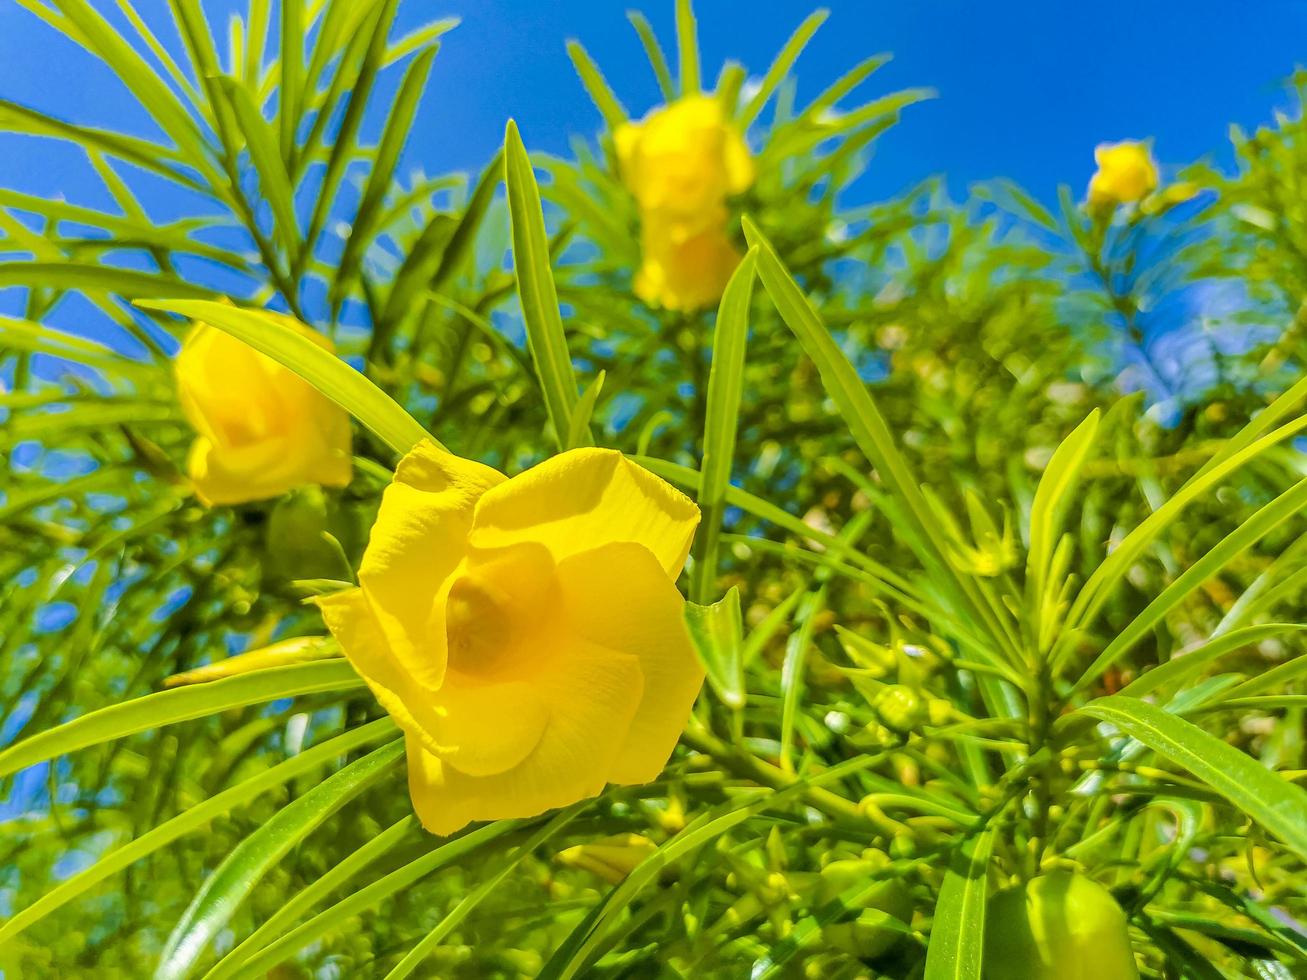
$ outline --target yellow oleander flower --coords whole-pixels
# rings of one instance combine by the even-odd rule
[[[614,134],[622,178],[635,197],[640,212],[642,264],[635,281],[635,293],[647,303],[689,312],[716,303],[741,256],[726,233],[728,197],[746,190],[754,180],[754,166],[742,135],[726,118],[716,97],[696,94],[651,112],[642,122],[626,124]]]
[[[634,292],[644,302],[677,311],[689,312],[712,305],[719,300],[742,255],[721,228],[707,229],[687,237],[679,235],[674,227],[667,226],[657,216],[645,219],[642,231],[642,263],[634,282]]]
[[[188,471],[198,496],[208,505],[240,503],[274,497],[302,484],[345,486],[351,479],[351,431],[347,413],[286,368],[229,334],[201,323],[192,329],[173,363],[183,412],[197,433],[188,458]],[[286,316],[284,321],[331,351],[329,339]]]
[[[693,95],[654,110],[641,122],[624,124],[614,135],[622,178],[635,197],[641,213],[659,212],[665,219],[675,218],[692,230],[723,225],[726,197],[746,190],[754,180],[754,169],[748,148],[740,132],[725,118],[720,101],[710,95]]]
[[[359,572],[360,587],[318,599],[324,619],[345,653],[407,737],[410,794],[420,821],[433,833],[449,834],[474,820],[529,816],[599,794],[605,784],[650,782],[662,771],[686,721],[705,675],[682,619],[683,599],[674,584],[688,553],[700,513],[691,500],[614,450],[570,450],[511,479],[488,467],[449,454],[424,441],[402,460],[384,497]]]
[[[1090,204],[1112,206],[1140,201],[1158,187],[1158,171],[1147,143],[1140,141],[1124,141],[1113,144],[1100,144],[1095,149],[1095,160],[1099,168],[1090,180],[1088,195]]]

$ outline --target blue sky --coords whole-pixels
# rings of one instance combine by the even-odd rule
[[[1223,0],[974,3],[968,0],[830,0],[831,17],[799,64],[800,96],[813,93],[870,52],[893,51],[896,60],[867,84],[871,95],[916,84],[938,88],[939,100],[911,109],[901,126],[884,139],[855,196],[867,200],[885,197],[931,174],[946,173],[956,194],[975,180],[1007,175],[1049,200],[1060,181],[1081,190],[1092,168],[1092,146],[1102,140],[1152,136],[1163,164],[1179,164],[1208,153],[1228,164],[1228,123],[1255,126],[1285,101],[1279,83],[1307,52],[1307,4],[1290,0],[1263,0],[1245,5]],[[578,37],[589,48],[630,110],[639,115],[656,100],[656,86],[623,11],[631,4],[607,0],[404,0],[401,19],[406,28],[449,13],[463,16],[463,26],[446,38],[405,160],[430,172],[479,168],[502,138],[504,120],[515,115],[530,147],[562,153],[570,135],[595,132],[598,121],[563,52],[565,38]],[[150,132],[129,94],[105,71],[13,2],[0,5],[0,95],[80,122]],[[790,0],[699,0],[704,75],[712,79],[723,58],[732,57],[759,74],[810,6]],[[45,142],[0,135],[0,186],[83,201],[92,191],[77,156]],[[644,0],[643,8],[670,48],[673,0]],[[202,0],[224,39],[228,15],[245,5],[227,0]],[[165,0],[136,0],[150,23],[168,29]]]

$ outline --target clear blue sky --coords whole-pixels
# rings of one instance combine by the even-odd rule
[[[941,99],[910,110],[902,125],[884,140],[856,195],[864,199],[882,198],[930,174],[946,173],[956,193],[975,180],[1008,175],[1048,200],[1060,181],[1082,188],[1092,168],[1092,146],[1102,140],[1153,136],[1162,163],[1179,164],[1204,154],[1228,163],[1228,123],[1256,125],[1285,102],[1278,83],[1307,53],[1307,3],[1291,0],[1157,2],[1150,0],[975,2],[971,0],[827,0],[832,15],[799,64],[800,95],[813,93],[868,53],[889,50],[896,58],[866,88],[872,94],[912,85],[934,85]],[[657,99],[655,85],[623,10],[640,4],[671,48],[673,0],[404,0],[401,18],[404,27],[452,13],[463,16],[463,25],[445,39],[406,159],[430,173],[479,167],[500,141],[506,117],[517,117],[530,147],[563,153],[570,134],[594,132],[598,121],[563,52],[564,39],[578,36],[595,56],[628,108],[638,115]],[[127,92],[104,70],[15,3],[0,1],[0,95],[81,122],[150,132]],[[713,79],[723,58],[735,57],[759,75],[810,5],[792,0],[699,0],[705,76]],[[0,185],[94,203],[79,160],[45,142],[0,135]],[[228,0],[202,0],[225,44],[227,15],[245,5]],[[165,0],[136,0],[151,24],[169,27]]]

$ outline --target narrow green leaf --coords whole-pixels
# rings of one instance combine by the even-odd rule
[[[242,841],[206,879],[170,935],[160,956],[156,980],[180,980],[187,975],[205,948],[224,927],[260,880],[296,845],[346,804],[390,772],[393,765],[404,757],[405,742],[399,738],[340,769],[287,805]]]
[[[668,66],[665,55],[647,18],[639,11],[629,10],[627,14],[628,19],[637,33],[656,78],[664,103],[671,103],[676,98],[676,90]]]
[[[229,333],[290,369],[349,412],[399,455],[404,455],[423,439],[436,440],[399,405],[363,375],[313,341],[282,323],[276,315],[263,311],[243,309],[225,303],[198,301],[143,301],[136,304],[144,308],[171,313],[205,323]]]
[[[1188,568],[1127,625],[1115,637],[1076,681],[1075,689],[1082,689],[1125,654],[1176,606],[1232,560],[1284,521],[1295,515],[1307,505],[1307,479],[1304,479],[1256,512]]]
[[[712,358],[708,381],[698,499],[702,520],[697,540],[697,553],[691,583],[691,594],[695,601],[703,603],[710,599],[716,581],[718,552],[726,494],[730,481],[739,420],[747,342],[749,312],[756,271],[757,251],[756,247],[750,249],[732,275],[720,301],[712,343]]]
[[[685,617],[693,643],[705,667],[709,683],[723,704],[735,711],[743,710],[747,701],[743,669],[743,624],[738,587],[732,586],[721,600],[708,605],[688,601],[685,607]]]
[[[13,262],[0,262],[0,288],[15,286],[64,290],[103,291],[130,300],[148,297],[208,298],[214,295],[211,290],[185,282],[169,275],[80,262]]]
[[[1040,479],[1030,511],[1029,548],[1027,558],[1027,607],[1033,621],[1032,634],[1041,641],[1046,620],[1045,609],[1048,576],[1054,548],[1061,535],[1063,517],[1077,486],[1080,471],[1092,447],[1098,428],[1101,413],[1095,408],[1057,448]]]
[[[402,818],[334,865],[324,874],[310,883],[281,905],[248,937],[226,955],[204,976],[203,980],[226,980],[238,972],[242,960],[255,953],[285,931],[299,916],[356,874],[369,869],[413,831],[417,824],[416,817],[410,815]]]
[[[945,875],[937,903],[929,940],[924,980],[980,980],[982,973],[989,863],[994,841],[994,831],[988,830],[964,841],[955,852]]]
[[[599,68],[579,41],[572,39],[567,42],[567,51],[575,69],[592,101],[603,117],[610,133],[615,133],[619,127],[627,121],[629,117],[627,112],[615,95]]]
[[[504,165],[510,215],[513,259],[518,292],[530,348],[549,417],[560,448],[564,448],[578,398],[577,385],[562,323],[550,261],[550,253],[538,188],[531,163],[514,122],[510,121],[506,129]]]
[[[533,852],[563,830],[589,801],[584,801],[558,813],[533,836],[517,848],[513,855],[499,866],[491,877],[461,899],[455,907],[386,975],[385,980],[401,980],[411,974],[421,964],[449,933],[458,927],[507,877],[523,860],[531,856]]]
[[[795,62],[811,38],[829,16],[829,10],[819,9],[808,16],[792,34],[774,60],[763,78],[758,90],[742,110],[739,117],[740,127],[745,129],[753,123],[781,82],[787,77]]]
[[[0,926],[0,943],[7,941],[47,915],[73,900],[116,872],[166,846],[183,835],[199,829],[217,817],[245,803],[266,791],[325,765],[351,751],[393,735],[396,729],[390,719],[384,718],[328,740],[202,802],[107,854],[90,867],[59,885]]]
[[[206,716],[240,706],[314,693],[352,690],[363,686],[363,682],[346,660],[338,658],[256,671],[209,683],[158,692],[107,706],[42,732],[0,751],[0,777],[43,761],[140,732]]]
[[[680,91],[682,96],[697,95],[701,90],[700,56],[698,40],[697,23],[693,10],[692,0],[677,0],[675,17],[678,45],[678,56],[680,76]]]
[[[664,843],[631,872],[621,884],[606,894],[604,898],[557,949],[538,975],[536,980],[568,980],[582,973],[600,953],[600,945],[614,922],[642,890],[657,880],[660,872],[752,817],[774,807],[782,806],[811,789],[832,783],[870,767],[881,760],[880,756],[869,755],[849,760],[810,776],[795,779],[781,790],[760,790],[757,794],[749,793],[703,813],[678,834]]]
[[[304,96],[304,42],[303,5],[292,0],[282,0],[280,42],[281,47],[278,119],[281,155],[285,167],[289,168],[294,156],[298,126],[300,120]]]
[[[1199,646],[1183,653],[1158,666],[1146,671],[1119,691],[1121,695],[1140,698],[1162,687],[1177,686],[1196,676],[1209,664],[1227,654],[1285,633],[1307,630],[1307,624],[1283,623],[1272,623],[1238,629],[1214,638]]]
[[[391,188],[399,158],[412,127],[438,46],[432,46],[422,51],[409,66],[392,103],[366,184],[350,230],[331,290],[331,301],[335,320],[351,285],[358,278],[358,263],[379,229],[379,220],[387,191]]]
[[[794,732],[804,688],[806,663],[812,641],[817,616],[825,608],[827,591],[824,586],[806,593],[797,607],[795,618],[796,628],[787,639],[785,657],[782,665],[781,680],[782,710],[779,737],[779,760],[781,768],[787,772],[794,772],[793,758]]]
[[[248,977],[260,976],[319,938],[347,925],[354,917],[392,895],[407,888],[433,872],[458,861],[482,846],[518,828],[521,821],[501,820],[480,827],[463,835],[443,842],[427,853],[353,893],[331,906],[245,960],[233,975]]]
[[[1303,416],[1255,439],[1247,441],[1235,452],[1221,451],[1219,465],[1205,467],[1131,531],[1091,574],[1078,594],[1066,619],[1064,635],[1054,655],[1055,665],[1067,656],[1074,636],[1072,631],[1089,626],[1107,600],[1151,542],[1167,527],[1177,520],[1190,503],[1267,450],[1307,428],[1307,416]]]
[[[355,152],[357,137],[369,97],[385,53],[387,36],[395,17],[398,0],[382,0],[380,6],[363,8],[357,4],[354,9],[366,9],[372,20],[371,32],[361,28],[350,36],[350,48],[341,59],[330,91],[337,94],[348,85],[347,104],[339,127],[331,144],[326,167],[310,219],[297,267],[297,273],[307,267],[330,213],[346,171]],[[299,161],[302,166],[313,152],[334,106],[329,102],[318,112],[323,128],[314,125]],[[353,52],[367,44],[356,76],[352,72]]]
[[[293,254],[299,246],[299,227],[294,208],[292,185],[274,133],[255,105],[249,93],[242,84],[228,77],[218,79],[221,91],[231,106],[238,126],[245,139],[251,162],[258,177],[260,190],[271,207],[275,222],[275,233],[289,253]]]
[[[997,649],[1007,649],[1009,657],[1016,660],[1010,626],[978,596],[974,581],[957,573],[949,560],[949,547],[936,518],[907,463],[894,442],[888,425],[851,362],[829,333],[816,310],[793,279],[772,245],[747,215],[743,220],[746,240],[759,247],[758,274],[782,318],[817,367],[824,387],[842,415],[857,446],[879,473],[896,501],[903,506],[910,532],[927,547],[922,560],[933,562],[955,584],[971,615],[985,625]]]
[[[582,393],[571,418],[566,443],[568,449],[592,445],[594,442],[590,430],[590,424],[596,400],[602,389],[606,374],[602,369],[592,382]]]
[[[1285,843],[1301,857],[1307,858],[1307,792],[1286,780],[1236,748],[1162,709],[1135,698],[1114,695],[1095,700],[1080,708],[1080,712],[1109,723],[1198,778]]]
[[[424,288],[440,292],[463,266],[471,251],[502,174],[502,155],[498,153],[478,179],[462,215],[456,219],[444,214],[436,214],[410,250],[394,279],[394,284],[387,298],[382,319],[375,329],[383,342],[404,319],[415,311]]]

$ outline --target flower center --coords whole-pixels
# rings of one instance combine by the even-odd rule
[[[449,666],[460,673],[474,675],[496,672],[511,660],[514,632],[508,611],[511,607],[508,596],[493,584],[479,577],[465,575],[457,579],[451,588],[446,605],[446,626]]]

